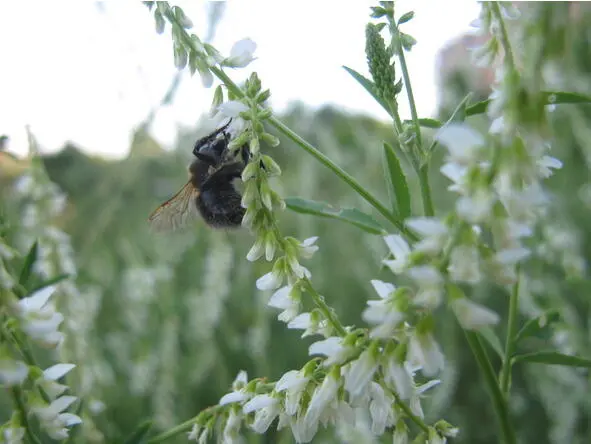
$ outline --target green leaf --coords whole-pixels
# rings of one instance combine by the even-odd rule
[[[416,39],[410,35],[401,32],[400,35],[400,41],[402,46],[407,52],[411,50],[413,46],[417,43]]]
[[[36,240],[31,247],[26,257],[22,268],[20,273],[19,280],[19,284],[26,288],[27,281],[28,281],[32,271],[32,268],[37,258],[38,247],[38,243]]]
[[[384,142],[384,151],[389,178],[388,182],[391,189],[392,202],[392,206],[398,213],[401,219],[407,219],[411,214],[411,207],[410,194],[405,175],[397,156],[392,146]]]
[[[541,93],[543,97],[543,101],[545,105],[558,104],[591,103],[591,96],[584,95],[584,94],[568,92],[559,92],[547,91]],[[485,113],[491,100],[484,100],[468,107],[466,110],[466,115],[469,116]]]
[[[403,24],[411,20],[414,16],[414,11],[410,11],[402,15],[398,21],[398,25]]]
[[[138,427],[124,442],[124,444],[140,444],[144,442],[147,434],[152,426],[152,420],[147,420],[138,426]]]
[[[296,197],[289,197],[285,199],[286,206],[291,210],[295,212],[340,220],[354,225],[372,234],[382,235],[386,233],[385,229],[371,216],[356,209],[339,209],[334,207],[327,203],[309,200]]]
[[[576,356],[568,355],[553,351],[548,351],[544,352],[535,352],[513,356],[513,362],[519,362],[538,363],[550,365],[559,365],[577,367],[582,367],[591,368],[591,359],[582,358]]]
[[[549,327],[551,324],[557,322],[560,318],[559,310],[553,309],[545,312],[541,315],[535,318],[528,321],[521,329],[517,334],[514,339],[514,343],[516,344],[525,338],[530,336],[534,336],[540,333],[545,329]]]
[[[346,66],[343,66],[344,69],[368,91],[371,95],[386,111],[391,116],[391,112],[389,106],[377,95],[376,90],[375,84],[370,80],[365,77],[361,74],[354,70]]]
[[[68,274],[62,274],[43,282],[40,284],[34,287],[30,292],[31,293],[38,291],[49,286],[54,285],[70,277],[70,275]]]
[[[418,121],[420,126],[424,126],[422,127],[437,129],[443,126],[442,122],[436,119],[428,118],[419,118]],[[407,121],[410,122],[412,121]]]
[[[491,347],[497,354],[502,360],[504,356],[502,345],[500,340],[495,333],[490,327],[482,327],[477,332]]]

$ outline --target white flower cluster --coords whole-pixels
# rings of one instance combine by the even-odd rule
[[[165,17],[172,25],[173,47],[174,62],[177,69],[182,69],[188,64],[192,73],[198,72],[204,87],[209,88],[214,83],[211,68],[217,66],[233,68],[243,68],[255,60],[254,53],[256,49],[256,43],[247,37],[235,43],[231,49],[228,58],[221,55],[219,51],[210,44],[202,42],[197,35],[188,33],[185,29],[190,29],[193,25],[180,7],[176,6],[172,7],[166,2],[155,2],[156,6],[154,14],[158,33],[164,32],[165,24]]]
[[[31,367],[20,360],[14,359],[6,349],[0,352],[0,383],[7,387],[24,387],[27,380],[33,382],[29,392],[27,408],[38,417],[41,428],[54,440],[65,440],[69,435],[69,427],[81,423],[81,419],[75,414],[64,412],[78,398],[74,396],[62,396],[68,387],[57,382],[76,366],[72,364],[59,363],[41,372],[35,367]],[[17,322],[19,330],[28,336],[31,341],[45,348],[54,348],[60,345],[63,340],[63,335],[58,329],[63,320],[63,315],[55,310],[55,306],[50,300],[56,289],[53,285],[34,292],[29,296],[21,299],[9,302],[9,309]],[[23,443],[24,430],[21,423],[14,419],[2,427],[2,435],[7,442],[16,443]]]

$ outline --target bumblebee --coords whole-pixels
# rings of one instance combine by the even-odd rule
[[[233,153],[228,147],[230,140],[230,135],[227,130],[231,121],[211,134],[198,140],[195,144],[193,151],[195,159],[189,166],[189,182],[171,198],[159,206],[149,217],[150,226],[157,231],[173,231],[184,227],[199,215],[210,226],[216,228],[235,228],[241,225],[245,210],[241,205],[242,196],[233,184],[233,180],[240,177],[250,157],[250,153],[247,144],[240,148],[237,153]]]

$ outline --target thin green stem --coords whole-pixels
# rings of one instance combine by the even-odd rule
[[[391,28],[393,32],[393,36],[396,40],[395,44],[397,49],[397,53],[402,73],[404,85],[407,93],[410,109],[419,149],[420,151],[422,148],[422,139],[420,126],[418,116],[408,69],[404,53],[404,49],[400,43],[400,32],[393,18],[392,17]]]
[[[28,420],[28,418],[25,404],[22,398],[22,391],[20,387],[16,386],[10,389],[11,394],[16,408],[20,414],[22,425],[29,440],[35,444],[41,444],[41,442],[37,436],[34,433]]]
[[[498,384],[493,367],[478,336],[475,332],[464,330],[467,340],[480,368],[482,374],[493,403],[493,407],[500,423],[504,444],[516,444],[516,440],[513,428],[509,418],[507,404]]]
[[[498,20],[501,42],[503,46],[505,53],[505,61],[511,69],[515,69],[515,65],[514,58],[505,23],[498,2],[494,1],[495,2],[490,2],[492,11]]]
[[[168,439],[190,430],[193,426],[195,424],[199,422],[200,417],[210,414],[215,414],[222,409],[222,406],[217,405],[207,408],[200,412],[197,416],[178,425],[148,440],[146,444],[153,444],[162,442]]]
[[[330,307],[325,302],[323,297],[315,290],[308,279],[305,279],[305,284],[306,290],[313,298],[315,303],[325,317],[331,324],[335,329],[339,335],[343,337],[347,335],[346,331]]]
[[[422,198],[423,208],[425,216],[430,217],[434,216],[434,208],[429,181],[429,166],[428,162],[420,167],[418,172],[419,176],[420,186]]]
[[[419,417],[414,414],[410,408],[405,402],[401,400],[397,393],[391,392],[394,396],[396,405],[402,410],[403,410],[406,416],[410,419],[422,430],[428,434],[429,428],[425,422]]]
[[[507,399],[509,395],[512,363],[512,357],[515,351],[515,342],[514,340],[517,333],[517,324],[518,304],[520,283],[519,268],[517,270],[517,280],[514,285],[510,296],[509,305],[509,309],[507,325],[507,331],[505,349],[505,353],[502,366],[500,378],[500,386],[503,393]]]

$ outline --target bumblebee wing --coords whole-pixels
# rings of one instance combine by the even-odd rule
[[[168,232],[178,230],[184,228],[187,224],[198,216],[195,200],[199,195],[199,190],[196,189],[190,181],[171,198],[159,206],[149,217],[149,222],[152,229],[158,232]]]

